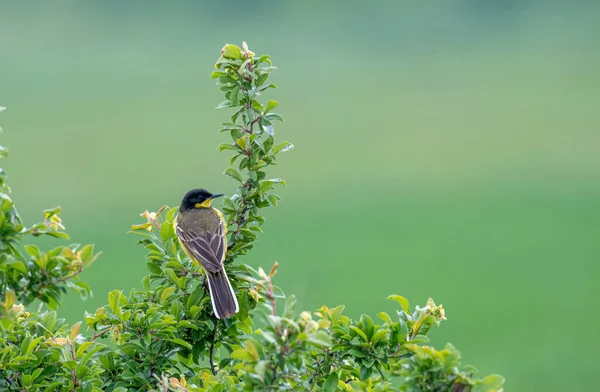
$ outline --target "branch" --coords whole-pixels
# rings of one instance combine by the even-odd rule
[[[109,327],[98,333],[97,334],[95,330],[93,337],[88,341],[94,341],[98,338],[102,336],[112,329],[114,327]]]
[[[219,322],[219,320],[217,320],[214,327],[212,336],[212,340],[209,349],[209,357],[210,369],[213,375],[217,374],[215,362],[214,364],[214,349],[216,341],[217,329]]]

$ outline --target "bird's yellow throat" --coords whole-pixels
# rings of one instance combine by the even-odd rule
[[[198,208],[208,208],[210,207],[213,200],[214,199],[208,199],[200,203],[198,203],[193,207]]]

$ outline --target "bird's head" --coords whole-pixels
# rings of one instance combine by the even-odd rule
[[[180,207],[180,211],[202,208],[209,208],[213,199],[223,196],[223,194],[213,194],[203,189],[195,189],[186,193],[183,199]]]

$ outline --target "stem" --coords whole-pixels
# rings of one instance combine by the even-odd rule
[[[96,331],[94,331],[94,335],[90,340],[90,341],[94,341],[98,338],[102,336],[112,329],[114,327],[110,327],[105,329],[99,333],[96,333]]]
[[[312,374],[308,381],[309,385],[312,384],[312,383],[317,376],[320,375],[321,371],[321,367],[324,363],[325,362],[325,358],[324,357],[322,361],[317,361],[316,366],[315,372]]]
[[[236,230],[232,233],[231,237],[231,241],[227,248],[233,247],[237,243],[236,238],[239,234],[240,230],[246,222],[246,214],[250,209],[250,205],[249,200],[247,197],[240,195],[242,198],[241,203],[243,207],[236,215],[231,224],[236,224]],[[243,183],[242,187],[247,190],[247,194],[250,194],[253,186],[249,178],[247,181]],[[228,256],[228,262],[230,260]]]
[[[212,340],[209,349],[209,361],[212,374],[215,375],[217,374],[216,370],[216,366],[214,362],[214,349],[216,338],[218,323],[218,319],[214,327],[212,336]]]
[[[275,383],[277,379],[277,376],[278,366],[279,368],[278,364],[276,364],[273,372],[273,376],[272,383]]]
[[[62,283],[73,278],[83,272],[83,262],[79,267],[77,271],[70,275],[68,275],[58,280],[58,282]]]
[[[385,381],[385,377],[380,367],[381,366],[377,366],[377,369],[381,377],[381,381],[383,382]]]
[[[267,297],[269,300],[271,304],[272,315],[277,317],[276,305],[276,301],[274,295],[273,287],[270,277],[267,282],[268,282],[268,286]]]
[[[257,116],[250,124],[250,133],[253,133],[253,128],[254,124],[260,120],[262,116]],[[250,108],[252,108],[252,103],[250,103]]]
[[[74,342],[71,341],[70,344],[70,350],[72,358],[72,360],[76,362],[76,360],[74,348]],[[75,389],[78,385],[78,383],[79,383],[77,378],[75,369],[73,369],[72,372],[72,377]]]

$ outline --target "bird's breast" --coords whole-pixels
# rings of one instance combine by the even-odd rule
[[[212,208],[203,208],[199,209],[190,210],[178,216],[177,221],[178,226],[185,231],[188,231],[200,233],[213,233],[217,231],[220,225],[220,218],[216,211]]]

